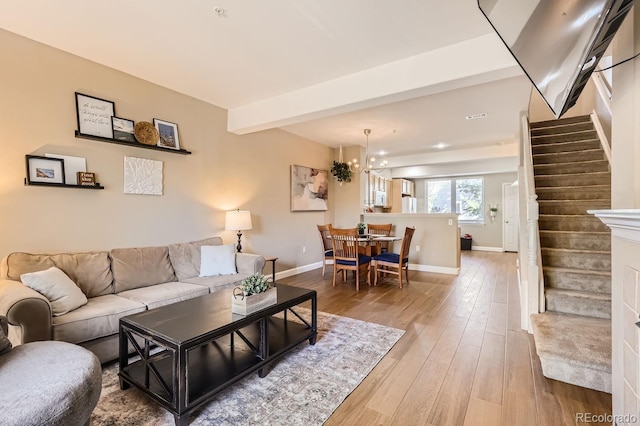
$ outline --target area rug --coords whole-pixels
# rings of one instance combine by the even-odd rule
[[[305,342],[275,363],[267,376],[261,379],[255,372],[223,391],[191,415],[189,425],[303,425],[307,426],[323,424],[340,404],[362,381],[401,337],[404,331],[376,324],[325,313],[318,311],[318,342],[312,346]],[[153,402],[140,391],[132,387],[124,391],[120,390],[117,374],[118,365],[114,364],[104,369],[102,394],[92,417],[92,426],[134,425],[138,426],[175,425],[173,416]],[[310,310],[299,308],[295,310],[305,318],[310,318]]]

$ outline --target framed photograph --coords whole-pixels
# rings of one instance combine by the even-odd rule
[[[114,102],[93,97],[75,92],[76,99],[78,130],[81,134],[97,136],[113,139],[113,126],[111,117],[115,116],[115,106]]]
[[[328,210],[328,200],[329,172],[325,170],[321,170],[297,165],[291,165],[291,211],[324,211]]]
[[[167,148],[179,150],[180,148],[178,132],[178,128],[177,124],[154,118],[153,123],[159,134],[159,138],[157,146]]]
[[[134,121],[126,119],[113,116],[111,118],[112,122],[113,134],[113,138],[117,140],[135,143],[137,142],[134,135]]]
[[[28,184],[36,183],[65,184],[65,179],[64,160],[59,158],[53,158],[40,156],[26,155],[27,178]]]

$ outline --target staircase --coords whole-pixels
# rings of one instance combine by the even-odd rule
[[[546,377],[593,389],[611,393],[611,238],[609,228],[586,210],[611,208],[609,165],[589,115],[531,124],[531,138],[536,192],[538,196],[540,241],[545,289],[546,312],[531,316],[536,348]]]

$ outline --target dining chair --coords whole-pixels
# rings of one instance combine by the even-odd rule
[[[365,270],[368,285],[371,285],[370,271],[371,257],[360,253],[360,246],[358,240],[358,232],[356,228],[346,229],[337,229],[330,226],[330,234],[333,246],[334,257],[333,286],[336,287],[336,276],[338,271],[343,271],[343,280],[345,280],[347,271],[354,271],[356,283],[356,290],[359,290],[361,271]]]
[[[387,224],[367,224],[368,234],[373,235],[386,236],[390,236],[392,227],[391,223]],[[383,242],[379,242],[380,253],[388,252],[389,244],[388,240]]]
[[[331,224],[324,225],[317,225],[317,227],[321,237],[323,248],[323,258],[322,275],[324,278],[325,272],[325,268],[327,264],[333,264],[333,249],[332,242],[330,236],[330,231],[329,231]]]
[[[374,266],[374,274],[375,276],[374,285],[377,285],[379,273],[398,275],[399,284],[399,288],[403,288],[402,277],[402,271],[404,268],[407,284],[409,283],[408,273],[409,255],[410,247],[415,228],[406,227],[402,243],[401,251],[399,254],[390,252],[384,253],[374,256],[375,265]]]

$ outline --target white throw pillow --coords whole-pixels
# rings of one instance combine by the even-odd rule
[[[201,254],[200,277],[237,274],[235,259],[235,248],[234,244],[226,244],[228,245],[208,246],[201,246]]]
[[[20,278],[23,284],[37,291],[47,298],[51,304],[53,316],[59,316],[65,314],[87,303],[87,298],[77,285],[61,270],[55,267],[52,267],[46,270],[30,273],[22,274]]]

